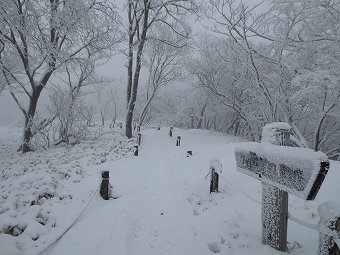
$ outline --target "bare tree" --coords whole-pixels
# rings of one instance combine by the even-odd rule
[[[196,8],[192,0],[134,0],[136,1],[128,0],[127,4],[128,14],[128,65],[127,104],[126,127],[126,136],[131,139],[132,135],[132,122],[137,95],[141,69],[142,67],[142,57],[145,44],[149,38],[150,31],[155,24],[160,23],[170,28],[175,33],[186,38],[191,32],[185,21],[186,19],[185,15]],[[168,43],[165,40],[164,43]]]
[[[265,119],[258,119],[262,125],[273,120],[290,122],[294,136],[293,141],[296,145],[304,147],[311,147],[317,150],[329,151],[333,155],[338,152],[339,145],[330,141],[340,135],[337,113],[340,105],[339,90],[339,69],[335,67],[340,64],[339,51],[339,37],[340,27],[339,22],[340,4],[336,1],[306,1],[302,0],[294,1],[287,0],[279,1],[272,1],[270,8],[266,13],[254,14],[253,9],[244,5],[240,0],[209,0],[208,16],[214,21],[215,26],[213,30],[228,40],[234,41],[247,56],[242,60],[246,72],[241,75],[250,87],[248,91],[258,102],[255,106],[251,98],[245,98],[240,105],[244,113],[255,113],[254,109],[259,109],[266,114]],[[256,43],[251,39],[255,37],[262,43]],[[247,117],[248,121],[260,117],[255,115],[251,118]],[[245,106],[246,101],[251,108]],[[262,100],[257,96],[261,94]]]
[[[143,123],[147,114],[150,105],[152,101],[161,88],[183,78],[183,64],[189,50],[187,46],[187,38],[178,35],[172,32],[168,26],[162,25],[158,25],[151,34],[145,50],[145,65],[148,69],[148,79],[146,87],[146,99],[139,118],[139,126]]]
[[[105,120],[111,108],[112,113],[110,126],[113,127],[117,117],[116,93],[112,86],[112,84],[116,84],[114,80],[110,78],[102,76],[95,79],[93,85],[95,89],[95,92],[97,96],[97,101],[99,108],[101,120],[101,125],[104,126],[105,124]]]
[[[84,1],[78,0],[69,1],[53,0],[48,1],[28,0],[2,0],[0,4],[0,37],[4,45],[5,57],[0,59],[1,69],[5,78],[6,84],[13,98],[25,117],[25,126],[21,151],[26,152],[31,149],[29,145],[33,135],[31,128],[33,118],[36,112],[39,97],[54,73],[71,60],[87,57],[87,51],[92,51],[91,55],[104,56],[104,50],[109,56],[113,45],[117,41],[116,16],[114,5],[107,1],[89,0]],[[17,94],[25,95],[28,102],[28,108],[24,107],[25,102]],[[17,60],[14,65],[10,58]]]

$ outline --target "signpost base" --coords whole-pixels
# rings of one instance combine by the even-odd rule
[[[263,243],[281,251],[287,251],[287,232],[288,210],[288,193],[273,186],[269,184],[262,182],[262,241]]]

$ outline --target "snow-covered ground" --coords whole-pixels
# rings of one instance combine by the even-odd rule
[[[44,152],[36,152],[23,155],[14,152],[18,130],[2,128],[0,132],[0,161],[1,166],[0,203],[0,255],[23,254],[32,254],[57,255],[61,254],[104,255],[108,254],[135,255],[211,254],[215,253],[233,255],[258,254],[273,255],[282,253],[261,244],[261,186],[260,182],[237,171],[234,156],[234,146],[242,140],[237,138],[200,130],[184,130],[174,129],[173,139],[168,134],[169,128],[142,130],[142,142],[138,157],[131,157],[131,141],[125,142],[122,137],[108,134],[95,141],[88,141],[69,148],[58,148]],[[307,202],[290,194],[289,211],[293,216],[313,224],[318,222],[317,206],[326,200],[339,201],[340,187],[340,163],[331,161],[331,168],[315,201]],[[317,254],[319,233],[289,220],[288,241],[294,245],[290,253],[304,255]],[[216,158],[221,161],[223,168],[220,177],[220,193],[209,194],[209,178],[205,178],[209,170],[209,161]],[[104,170],[110,171],[110,180],[113,198],[108,201],[102,200],[97,191],[101,180],[99,173]],[[56,243],[49,247],[69,226],[73,226]],[[181,136],[181,147],[175,146],[177,136]],[[15,237],[3,232],[17,231],[19,235]],[[186,157],[186,150],[193,150],[193,156]],[[9,230],[8,226],[18,226]]]

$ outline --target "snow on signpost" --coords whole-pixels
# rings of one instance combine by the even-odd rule
[[[262,183],[262,239],[263,243],[282,251],[286,251],[287,237],[288,201],[288,193],[290,193],[307,200],[314,200],[328,171],[329,163],[325,154],[304,148],[288,147],[290,143],[290,126],[286,123],[279,122],[267,125],[263,128],[262,139],[262,143],[243,143],[235,148],[235,155],[238,172],[239,171],[260,180]]]

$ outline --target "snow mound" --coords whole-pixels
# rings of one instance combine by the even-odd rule
[[[100,171],[106,169],[107,163],[123,158],[132,157],[133,153],[133,140],[128,140],[120,134],[114,134],[109,130],[96,140],[86,140],[73,146],[61,147],[60,146],[43,151],[30,152],[23,155],[15,150],[14,145],[10,150],[4,146],[0,147],[0,154],[5,156],[0,159],[1,168],[0,173],[0,246],[2,254],[2,243],[12,243],[12,250],[6,250],[5,254],[18,254],[39,249],[49,243],[49,239],[58,237],[79,214],[79,208],[83,208],[85,203],[96,190],[100,182]],[[0,141],[5,142],[14,138],[2,136]],[[5,132],[1,135],[9,134],[14,132]],[[69,211],[66,216],[64,211]]]

